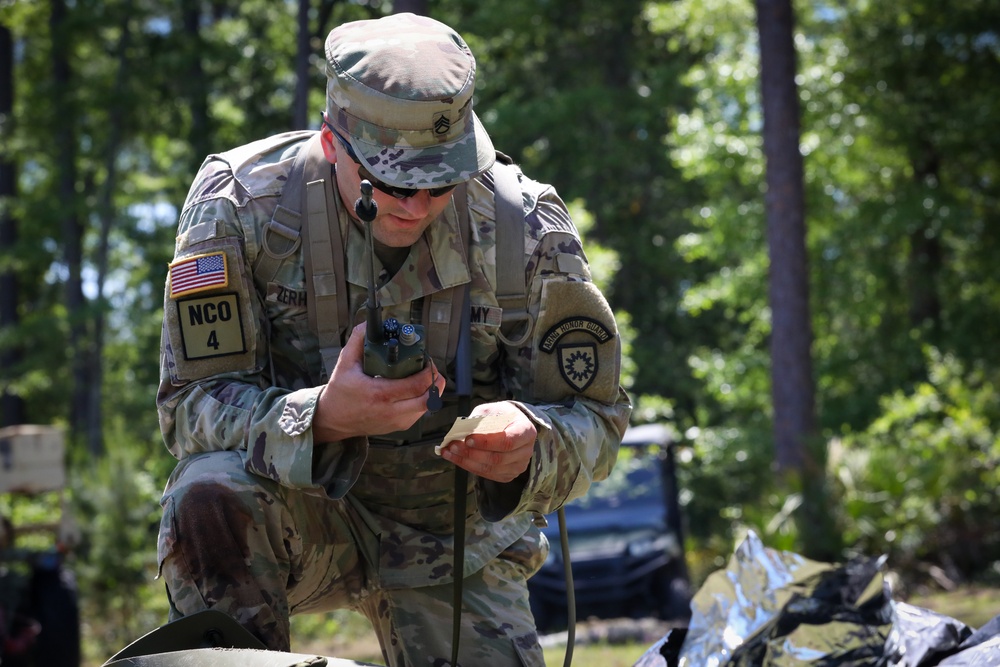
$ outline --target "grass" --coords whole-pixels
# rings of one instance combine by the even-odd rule
[[[575,667],[631,667],[648,647],[636,643],[620,644],[594,644],[575,647],[571,664]],[[565,651],[564,647],[544,649],[545,662],[548,667],[557,667],[564,665]]]
[[[315,636],[309,640],[295,643],[291,649],[296,653],[309,653],[379,665],[384,665],[378,644],[371,632],[367,619],[351,612],[335,612],[325,616],[329,619],[336,618],[337,633]],[[592,642],[581,638],[589,633],[584,629],[589,624],[580,624],[577,634],[578,642],[573,650],[572,663],[573,667],[631,667],[654,640],[648,642],[630,641],[619,642],[607,641]],[[565,643],[556,641],[543,649],[546,665],[556,667],[564,664],[566,653]],[[296,628],[311,634],[321,625],[331,622],[302,621],[298,616],[293,621],[293,636],[296,636]]]
[[[967,586],[948,592],[942,592],[911,596],[906,602],[922,608],[929,609],[956,619],[973,628],[979,628],[994,617],[1000,614],[1000,588]]]

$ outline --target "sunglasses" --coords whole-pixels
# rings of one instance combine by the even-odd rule
[[[457,184],[425,189],[400,187],[389,185],[379,180],[365,167],[348,142],[329,122],[324,119],[324,123],[338,139],[348,155],[358,166],[358,174],[361,179],[370,181],[373,187],[397,199],[404,199],[415,196],[420,192],[425,191],[432,197],[438,197],[446,195],[456,188]]]

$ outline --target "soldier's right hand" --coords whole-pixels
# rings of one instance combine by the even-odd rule
[[[379,435],[410,428],[424,413],[431,383],[436,385],[439,393],[443,393],[445,381],[431,360],[422,371],[409,377],[398,379],[372,378],[363,373],[363,359],[366,322],[354,328],[348,341],[342,350],[330,379],[321,392],[313,419],[314,442],[333,442],[350,437]]]

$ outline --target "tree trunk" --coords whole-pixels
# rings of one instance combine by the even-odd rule
[[[940,233],[935,233],[932,219],[928,213],[926,224],[920,226],[909,234],[909,258],[908,270],[909,276],[910,320],[913,327],[927,330],[926,338],[934,345],[941,345],[942,311],[939,288],[939,280],[945,264],[944,250],[940,240]],[[940,183],[941,158],[938,149],[927,139],[923,149],[921,158],[913,161],[914,180],[918,187],[924,186],[929,182]]]
[[[329,31],[333,27],[328,26],[334,7],[344,0],[320,0],[316,25],[316,29],[314,36],[319,39],[321,44],[325,44],[325,39]]]
[[[821,448],[817,446],[814,385],[811,357],[812,334],[809,301],[809,278],[806,245],[803,162],[799,148],[800,130],[799,105],[795,81],[794,17],[791,0],[757,0],[757,17],[760,41],[761,77],[767,193],[765,201],[770,260],[770,278],[772,385],[776,462],[785,480],[803,494],[803,505],[799,517],[799,528],[805,550],[811,557],[831,557],[827,542],[832,532],[828,508],[824,506],[825,487]]]
[[[311,52],[311,33],[309,27],[309,20],[310,0],[298,0],[298,22],[296,68],[296,83],[293,107],[293,130],[303,130],[308,128],[308,102],[311,79],[309,68],[309,63]]]
[[[65,303],[69,322],[68,359],[71,370],[69,437],[75,441],[88,431],[87,423],[90,386],[87,370],[87,333],[86,302],[82,287],[83,226],[78,211],[78,200],[76,194],[77,170],[77,145],[73,114],[60,114],[53,129],[53,143],[59,152],[56,194],[58,198],[62,223],[62,260],[67,274],[64,287]],[[71,30],[68,24],[66,0],[51,0],[50,33],[52,37],[52,62],[56,109],[70,109],[74,107],[70,100],[73,83],[70,65]]]
[[[395,14],[408,12],[420,15],[428,15],[428,4],[427,0],[394,0],[393,5],[393,12]]]
[[[103,427],[103,349],[106,314],[109,310],[104,295],[104,291],[109,263],[110,236],[117,213],[114,206],[113,196],[118,186],[117,158],[121,148],[124,120],[124,106],[112,105],[109,111],[108,125],[109,131],[104,160],[105,180],[99,191],[97,211],[100,222],[99,235],[94,263],[97,269],[97,294],[93,320],[93,342],[88,360],[89,373],[93,389],[89,394],[87,442],[88,449],[93,456],[98,457],[104,454]],[[128,75],[128,52],[132,35],[129,19],[126,15],[119,26],[119,42],[114,50],[119,64],[112,99],[122,99]]]
[[[192,148],[192,172],[196,171],[206,156],[212,152],[213,137],[209,109],[208,92],[212,87],[206,79],[200,55],[206,51],[201,29],[202,6],[199,0],[184,0],[181,5],[182,21],[184,33],[189,39],[187,51],[188,62],[185,90],[191,110],[191,127],[189,140]]]
[[[12,211],[12,204],[17,194],[16,163],[8,150],[0,149],[0,331],[15,330],[19,323],[18,306],[19,295],[16,268],[12,263],[18,238],[18,223]],[[14,47],[12,32],[0,23],[0,140],[0,146],[10,146],[13,129],[14,71],[13,67]],[[21,356],[16,346],[0,348],[0,383],[0,427],[24,423],[24,400],[9,389],[8,384],[14,379],[17,362]]]

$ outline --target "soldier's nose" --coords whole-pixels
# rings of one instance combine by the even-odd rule
[[[412,196],[398,200],[407,213],[416,218],[425,216],[429,210],[431,200],[429,192],[425,190],[420,190]]]

